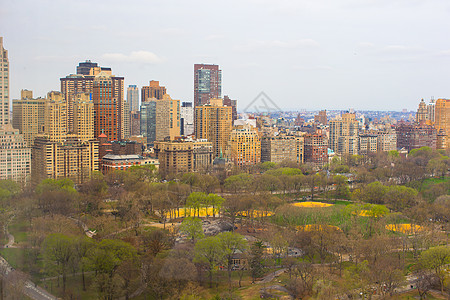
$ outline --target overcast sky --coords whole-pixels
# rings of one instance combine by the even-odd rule
[[[60,90],[60,78],[75,72],[78,62],[88,59],[111,68],[116,76],[125,76],[125,84],[148,85],[149,80],[159,80],[173,98],[188,102],[193,100],[193,63],[217,63],[222,70],[222,93],[236,99],[241,110],[263,90],[281,109],[322,109],[415,110],[421,98],[450,98],[450,0],[247,0],[199,1],[77,0],[0,0],[0,36],[4,36],[4,46],[9,52],[11,80],[10,91],[12,99],[19,98],[21,89],[32,89],[35,96],[44,96],[49,90]]]

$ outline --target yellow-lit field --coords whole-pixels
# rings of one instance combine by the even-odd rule
[[[299,231],[317,231],[330,230],[341,231],[341,229],[339,227],[331,225],[313,224],[307,224],[309,225],[304,225],[298,226],[295,228]]]
[[[186,208],[182,207],[184,208],[170,210],[170,211],[166,213],[166,218],[171,219],[187,217],[212,217],[213,215],[218,216],[219,212],[218,208],[213,209],[212,207],[204,208],[200,208],[199,210],[195,210],[191,208]],[[252,210],[253,218],[267,217],[273,215],[273,212],[270,211]],[[238,213],[243,217],[247,217],[248,213],[247,211],[243,211]]]
[[[307,201],[305,202],[299,202],[291,204],[297,207],[302,207],[315,208],[319,208],[333,206],[333,204],[318,202]]]
[[[405,224],[388,224],[385,229],[397,232],[399,232],[407,234],[413,234],[423,230],[424,229],[423,227],[419,225]]]
[[[170,211],[166,213],[166,218],[169,219],[194,216],[197,217],[209,217],[214,215],[214,213],[217,217],[219,211],[217,208],[213,209],[213,207],[203,208],[198,209],[200,210],[190,208],[186,208],[182,207],[184,208],[170,210]]]
[[[257,210],[253,210],[252,212],[253,216],[251,217],[256,218],[272,216],[273,214],[273,212],[271,211],[265,211]],[[246,217],[248,216],[248,212],[247,211],[243,211],[239,213],[244,217]]]

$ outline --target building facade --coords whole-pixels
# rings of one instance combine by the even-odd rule
[[[430,125],[419,125],[405,124],[401,124],[396,127],[397,141],[397,148],[400,149],[404,148],[409,152],[410,150],[423,147],[429,147],[433,149],[437,149],[437,132],[436,128]]]
[[[276,163],[280,163],[284,161],[290,161],[299,163],[303,163],[304,151],[304,138],[299,136],[288,135],[280,134],[276,136],[266,136],[261,139],[261,162],[265,162],[267,161]]]
[[[9,64],[8,51],[4,49],[3,42],[3,37],[0,37],[0,127],[10,123],[9,109]]]
[[[129,105],[129,110],[132,111],[139,111],[139,87],[138,89],[137,85],[129,85],[127,89],[127,101]]]
[[[329,145],[332,150],[338,154],[354,155],[358,154],[359,130],[359,124],[354,114],[348,113],[344,113],[341,117],[336,119],[330,120],[329,125]]]
[[[304,136],[304,158],[305,162],[312,163],[319,166],[323,166],[324,164],[328,163],[328,141],[326,136],[321,130],[317,130],[316,134],[308,134]]]
[[[222,99],[210,99],[210,104],[195,107],[195,136],[199,139],[206,139],[213,143],[214,157],[219,157],[220,153],[225,151],[229,140],[229,136],[232,129],[232,107],[224,106]]]
[[[261,162],[261,142],[257,131],[255,127],[248,125],[242,126],[236,126],[231,130],[229,140],[227,147],[227,155],[229,160],[233,162],[237,166],[249,166],[257,164]]]
[[[46,99],[42,98],[33,99],[32,91],[22,90],[21,95],[21,99],[17,100],[13,100],[13,122],[12,124],[14,128],[19,130],[28,146],[31,147],[36,136],[43,133],[44,127],[44,114]]]
[[[437,99],[435,106],[435,127],[438,133],[442,135],[441,141],[442,139],[443,141],[439,143],[446,148],[443,149],[449,149],[450,147],[450,99]]]
[[[221,96],[222,83],[221,82],[222,74],[220,69],[218,65],[200,64],[194,64],[194,106],[201,106],[207,104],[209,104],[209,100],[215,98],[220,98]]]
[[[181,103],[180,114],[180,134],[183,136],[188,136],[194,134],[194,109],[192,105],[192,102],[183,102]]]
[[[149,86],[143,86],[141,90],[141,104],[147,101],[152,98],[161,99],[163,99],[163,97],[166,93],[166,87],[162,86],[160,86],[159,81],[155,81],[153,80],[149,82]]]

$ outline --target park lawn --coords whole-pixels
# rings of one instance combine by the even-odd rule
[[[9,232],[14,236],[15,242],[16,244],[28,242],[28,232],[30,231],[30,227],[29,222],[25,220],[15,219],[9,224],[8,228]]]
[[[448,176],[444,177],[436,178],[428,178],[422,181],[421,188],[420,186],[421,190],[428,188],[431,185],[437,184],[450,181],[450,177]]]
[[[5,248],[0,250],[0,255],[14,268],[22,271],[31,275],[31,280],[34,282],[38,281],[43,275],[41,271],[43,268],[43,262],[39,255],[37,259],[36,265],[31,257],[33,249],[15,248]]]
[[[66,290],[67,298],[74,299],[98,299],[97,292],[93,284],[93,275],[87,274],[85,275],[86,285],[86,291],[82,291],[82,282],[81,275],[72,276],[68,275],[66,283]],[[40,281],[39,286],[45,289],[52,294],[58,297],[62,297],[62,278],[60,278],[58,288],[58,281],[56,278],[50,280]]]

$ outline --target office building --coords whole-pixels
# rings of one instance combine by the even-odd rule
[[[141,90],[141,104],[147,101],[152,98],[155,98],[159,100],[163,99],[163,97],[166,93],[166,88],[163,86],[159,86],[159,81],[155,81],[153,80],[149,82],[149,86],[143,86]]]
[[[261,142],[256,128],[250,125],[245,125],[241,126],[236,126],[231,130],[227,150],[227,157],[237,166],[249,166],[254,165],[261,162]]]
[[[133,136],[137,136],[141,135],[140,126],[140,111],[131,111],[130,114],[130,137]]]
[[[222,75],[218,65],[200,64],[194,64],[194,106],[201,106],[209,103],[209,99],[221,98],[221,81]]]
[[[145,137],[147,141],[147,145],[153,146],[154,142],[156,139],[156,104],[157,98],[149,99],[147,101],[141,103],[140,116],[140,134]]]
[[[229,140],[229,136],[232,129],[232,108],[228,106],[224,106],[222,99],[210,99],[210,103],[200,106],[195,107],[195,136],[199,139],[206,139],[211,142],[213,145],[214,156],[217,157],[225,151]]]
[[[127,89],[127,101],[129,105],[129,110],[132,111],[139,111],[139,88],[135,85],[129,85]]]
[[[192,104],[192,102],[183,102],[181,103],[180,114],[180,134],[183,136],[188,136],[194,134],[194,110]]]

